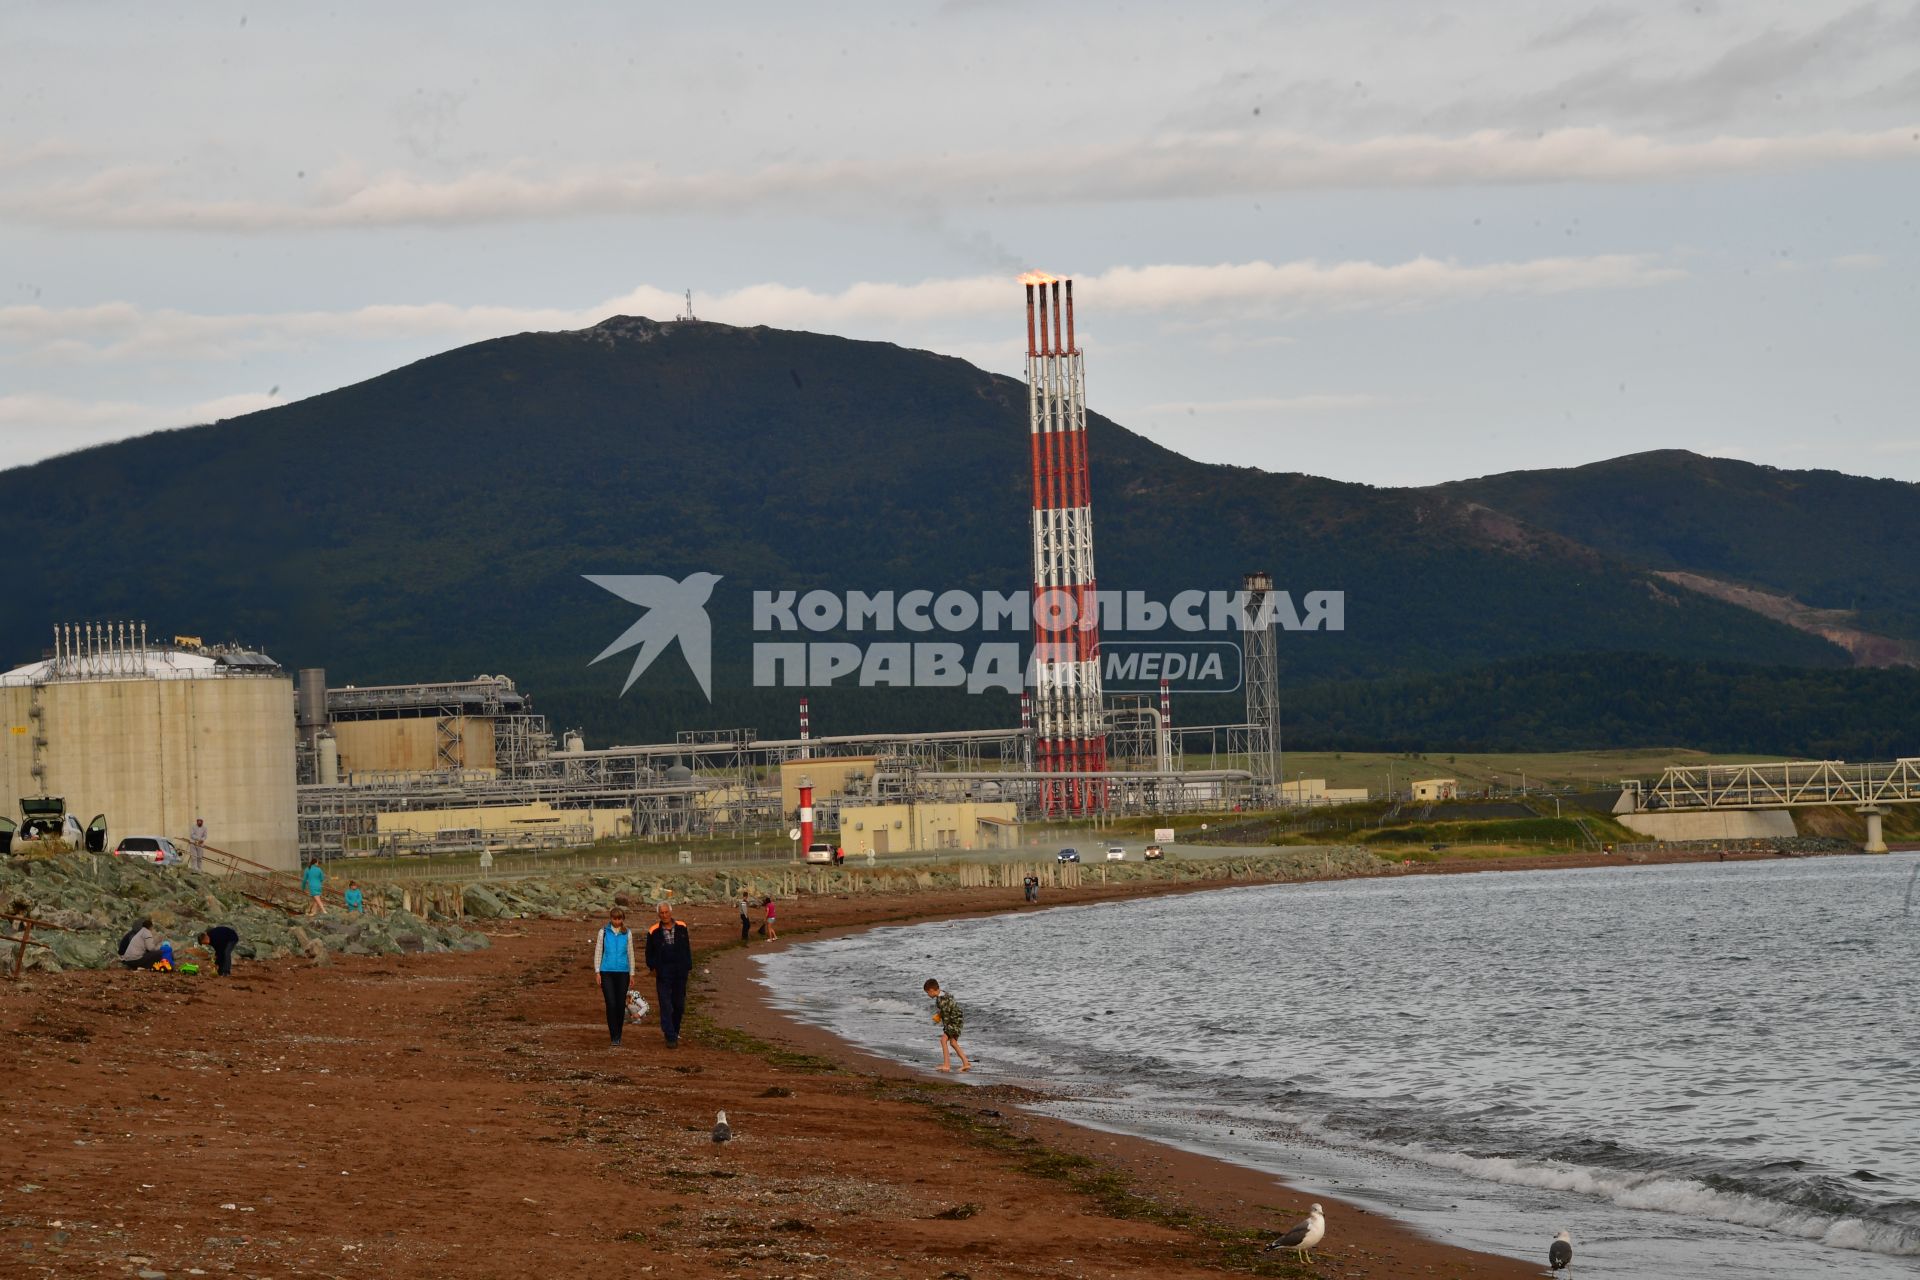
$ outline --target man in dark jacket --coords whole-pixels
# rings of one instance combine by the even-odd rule
[[[222,924],[202,932],[198,939],[200,944],[211,949],[215,956],[219,976],[231,976],[233,955],[239,941],[239,934],[230,926]]]
[[[645,953],[647,967],[654,973],[661,1028],[668,1048],[677,1047],[685,1005],[687,985],[692,965],[692,953],[689,930],[685,922],[675,918],[671,904],[662,902],[658,909],[659,919],[648,931]]]

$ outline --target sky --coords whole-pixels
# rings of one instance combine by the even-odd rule
[[[1019,377],[1024,354],[1023,270],[1073,275],[1091,408],[1190,457],[1381,485],[1413,485],[1663,448],[1920,481],[1920,2],[1404,3],[1161,5],[934,0],[855,5],[20,3],[0,2],[0,467],[308,397],[472,341],[514,332],[585,327],[616,313],[701,319],[814,330],[944,352]]]

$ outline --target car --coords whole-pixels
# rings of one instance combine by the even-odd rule
[[[1146,847],[1143,854],[1143,860],[1148,861],[1162,860],[1165,856],[1162,847],[1156,844],[1151,844]]]
[[[1106,848],[1105,857],[1107,861],[1124,861],[1126,857],[1126,851],[1123,846],[1112,845]]]
[[[1070,848],[1062,848],[1056,856],[1057,863],[1078,863],[1082,860],[1077,849]]]
[[[810,844],[804,855],[804,863],[820,865],[836,865],[835,846],[824,842],[815,842]]]
[[[167,837],[135,835],[124,837],[111,851],[114,856],[143,860],[161,866],[174,866],[182,864],[185,860],[173,841]]]

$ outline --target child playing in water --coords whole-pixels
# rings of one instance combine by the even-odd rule
[[[941,1025],[942,1033],[941,1040],[942,1062],[938,1069],[943,1072],[951,1071],[950,1051],[959,1058],[962,1072],[970,1071],[971,1064],[959,1041],[965,1017],[953,997],[943,993],[937,980],[929,978],[924,985],[924,991],[936,1004],[932,1020]]]

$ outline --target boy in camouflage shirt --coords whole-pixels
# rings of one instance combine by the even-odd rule
[[[940,1024],[942,1031],[941,1041],[942,1063],[938,1069],[943,1072],[951,1071],[951,1055],[958,1055],[962,1072],[970,1071],[971,1064],[959,1042],[964,1022],[964,1014],[952,996],[943,993],[936,979],[928,979],[924,985],[925,993],[936,1003],[932,1021]]]

